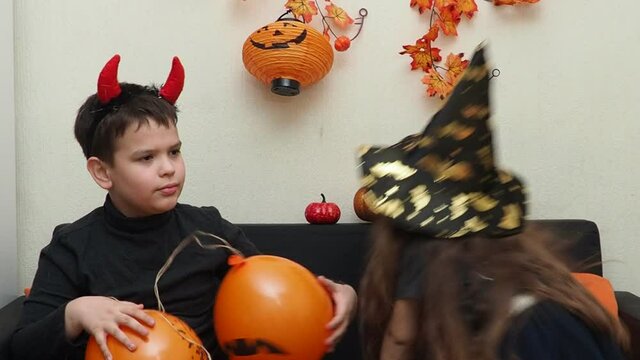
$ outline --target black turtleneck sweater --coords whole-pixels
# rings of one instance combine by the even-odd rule
[[[224,219],[214,207],[197,207],[179,204],[170,212],[143,218],[128,218],[118,211],[107,196],[105,204],[75,222],[55,231],[51,243],[42,250],[30,295],[25,301],[20,322],[12,339],[12,355],[15,360],[69,359],[83,359],[87,336],[85,335],[73,342],[67,341],[65,336],[64,315],[66,304],[73,299],[84,296],[106,296],[142,304],[147,308],[158,308],[154,292],[154,281],[157,273],[180,241],[197,230],[215,234],[229,241],[231,245],[248,256],[259,253],[239,229]],[[213,303],[220,281],[228,269],[226,262],[228,251],[224,249],[206,250],[192,243],[181,252],[159,282],[159,293],[166,311],[181,318],[196,331],[212,356],[219,358],[223,356],[217,347],[212,321]],[[204,243],[213,244],[216,240],[202,239]]]

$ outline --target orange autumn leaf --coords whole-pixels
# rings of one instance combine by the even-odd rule
[[[439,27],[434,25],[429,30],[423,37],[426,41],[435,41],[437,38],[439,34]]]
[[[445,10],[447,8],[452,6],[456,6],[459,0],[435,0],[434,4],[436,9],[441,12]]]
[[[476,3],[475,0],[458,0],[456,6],[457,10],[462,14],[466,16],[469,20],[470,19],[472,18],[474,13],[478,11],[478,8]]]
[[[442,100],[451,92],[453,87],[450,83],[446,82],[436,70],[432,68],[430,68],[427,75],[423,76],[422,82],[427,85],[427,94],[431,97],[438,95]]]
[[[460,14],[455,7],[449,6],[442,10],[439,15],[438,19],[436,22],[437,24],[442,30],[445,35],[458,35],[457,30],[457,25],[460,21]]]
[[[341,28],[346,28],[354,22],[354,21],[348,14],[345,10],[337,6],[331,3],[325,7],[328,13],[328,17],[332,18],[335,24]]]
[[[470,60],[462,60],[464,54],[462,53],[456,54],[450,53],[447,57],[445,65],[448,69],[445,75],[446,81],[451,84],[455,84],[460,76],[468,66]]]
[[[411,64],[411,69],[415,70],[420,68],[426,72],[433,67],[433,63],[443,60],[440,54],[440,49],[438,48],[431,47],[431,43],[422,38],[417,40],[415,45],[403,45],[404,51],[400,52],[401,55],[409,54],[413,60]]]
[[[410,7],[418,6],[418,10],[420,14],[424,13],[425,10],[430,9],[432,8],[433,4],[433,0],[411,0],[410,5]]]
[[[494,5],[496,6],[509,5],[524,4],[528,3],[531,4],[539,2],[539,0],[494,0]]]
[[[318,14],[318,10],[316,6],[315,1],[311,0],[288,0],[286,4],[285,3],[285,8],[290,9],[295,17],[299,17],[302,16],[305,22],[309,23],[312,20],[313,16]]]

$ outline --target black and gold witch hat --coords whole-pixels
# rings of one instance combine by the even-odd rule
[[[417,232],[436,238],[453,238],[471,234],[482,234],[488,236],[507,236],[521,231],[526,210],[523,185],[514,175],[497,168],[494,162],[492,138],[489,120],[490,116],[489,97],[489,71],[485,63],[484,48],[480,47],[475,53],[471,62],[442,109],[435,114],[423,132],[408,136],[398,143],[389,147],[361,147],[360,154],[363,171],[362,185],[367,188],[364,199],[373,212],[392,219],[396,225],[408,231]]]

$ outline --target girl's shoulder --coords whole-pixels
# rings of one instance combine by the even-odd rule
[[[512,325],[508,331],[501,348],[501,359],[511,359],[514,354],[519,360],[539,359],[577,360],[604,359],[624,359],[622,352],[609,336],[590,328],[578,317],[554,301],[540,301],[514,317]]]

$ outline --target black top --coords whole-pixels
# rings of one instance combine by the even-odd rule
[[[503,341],[500,351],[500,359],[505,360],[575,360],[613,360],[624,359],[621,350],[610,337],[589,328],[586,323],[557,303],[550,301],[541,301],[528,308],[514,318],[508,332]],[[425,242],[418,240],[408,241],[401,255],[395,295],[395,299],[419,299],[422,295],[423,291],[425,259],[424,246]]]
[[[118,211],[107,196],[105,204],[77,221],[54,232],[52,242],[42,250],[30,295],[25,301],[20,322],[12,339],[12,355],[15,360],[68,359],[83,359],[87,339],[86,335],[71,343],[65,339],[64,314],[67,302],[82,296],[99,295],[144,304],[145,308],[158,308],[154,292],[154,281],[158,271],[181,240],[197,230],[219,235],[247,256],[258,254],[257,250],[238,228],[222,218],[215,207],[197,207],[179,204],[172,210],[162,214],[141,218],[128,218]],[[218,349],[212,322],[214,298],[221,280],[228,269],[226,262],[228,251],[224,249],[206,250],[192,243],[181,252],[159,282],[159,293],[166,311],[181,318],[197,332],[205,346],[214,357],[225,358]],[[202,239],[203,243],[214,244],[216,240]]]
[[[611,338],[587,327],[585,323],[557,303],[546,301],[537,304],[518,316],[514,321],[502,345],[500,359],[507,360],[515,359],[524,360],[619,360],[625,359],[620,349]],[[514,353],[517,357],[513,357]]]

